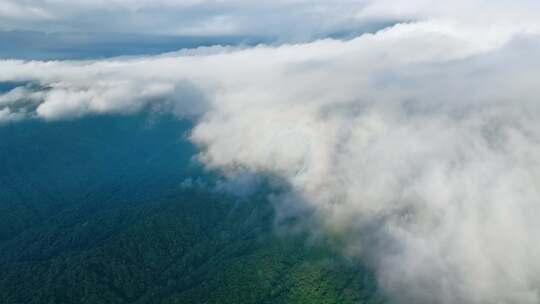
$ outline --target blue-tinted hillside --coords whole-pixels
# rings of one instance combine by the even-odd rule
[[[217,192],[210,187],[187,187],[186,179],[209,181],[212,177],[191,160],[197,151],[184,137],[191,123],[152,114],[143,114],[135,116],[102,116],[62,122],[27,121],[0,126],[0,303],[284,303],[381,303],[372,275],[356,261],[345,260],[337,251],[323,241],[316,244],[306,242],[306,236],[301,234],[277,235],[274,229],[274,210],[260,191],[247,198],[239,199],[229,194]]]

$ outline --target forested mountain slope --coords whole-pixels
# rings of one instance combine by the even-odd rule
[[[0,126],[0,303],[381,303],[373,276],[356,261],[345,260],[338,252],[323,242],[309,242],[305,234],[276,234],[274,227],[274,211],[261,192],[243,199],[230,194],[217,192],[208,187],[186,187],[185,179],[212,181],[211,173],[204,172],[192,159],[196,149],[183,138],[190,124],[168,117],[143,114],[131,117],[123,116],[92,117],[74,121],[48,122],[29,121]]]

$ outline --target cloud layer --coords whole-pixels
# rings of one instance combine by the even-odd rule
[[[79,1],[57,0],[53,1],[33,0],[20,1],[16,0],[5,0],[0,3],[0,29],[30,30],[52,32],[88,32],[97,33],[117,32],[181,35],[246,35],[269,36],[287,39],[307,39],[331,33],[346,32],[367,26],[369,20],[357,15],[365,6],[366,1],[350,1],[338,2],[322,0],[312,1],[299,0],[291,1],[282,0],[267,2],[236,0],[226,1],[204,0],[117,0]]]
[[[540,9],[540,4],[535,0],[521,0],[517,3],[509,0],[456,0],[449,2],[429,0],[351,0],[341,1],[319,0],[281,0],[269,1],[233,0],[72,0],[3,0],[0,4],[0,30],[28,30],[44,32],[131,33],[205,36],[206,35],[232,35],[272,37],[285,41],[302,41],[332,35],[339,35],[369,31],[383,24],[394,21],[415,21],[429,19],[448,19],[484,25],[496,23],[509,25],[536,26]]]
[[[396,303],[538,303],[540,299],[540,166],[540,87],[537,80],[540,75],[540,38],[529,12],[502,1],[495,1],[491,7],[500,9],[482,13],[476,18],[453,18],[452,10],[442,6],[406,13],[412,19],[433,15],[429,20],[400,24],[374,34],[366,34],[348,41],[327,39],[301,44],[247,48],[203,48],[158,56],[111,60],[49,62],[8,60],[0,62],[0,81],[25,83],[0,96],[0,121],[30,118],[53,120],[107,113],[130,113],[149,108],[197,119],[190,138],[201,147],[200,159],[207,166],[232,176],[246,171],[268,173],[280,177],[290,185],[291,192],[282,198],[281,209],[301,203],[314,210],[320,224],[317,228],[345,239],[345,253],[364,257],[375,269],[381,286]],[[369,4],[364,13],[375,16],[390,6],[386,1]],[[491,21],[507,7],[506,16],[513,14],[522,22],[510,22],[511,18]],[[453,6],[476,7],[484,2],[474,1]],[[393,7],[406,4],[399,1]]]

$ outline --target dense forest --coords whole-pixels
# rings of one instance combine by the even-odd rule
[[[276,233],[274,208],[260,191],[243,198],[211,188],[213,173],[206,172],[194,161],[195,149],[184,137],[191,124],[176,119],[147,113],[136,116],[107,116],[60,122],[28,121],[0,126],[0,303],[311,303],[382,303],[373,275],[358,261],[347,259],[323,240],[310,241],[305,233]]]

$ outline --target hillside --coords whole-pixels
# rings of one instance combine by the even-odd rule
[[[262,192],[243,199],[205,187],[186,187],[186,178],[213,180],[211,174],[203,171],[192,159],[195,149],[183,138],[190,124],[166,117],[145,114],[132,117],[117,116],[93,117],[75,121],[45,123],[36,121],[0,126],[0,279],[0,303],[381,303],[373,276],[356,261],[346,260],[324,242],[310,243],[304,234],[277,234],[274,227],[274,212]]]

